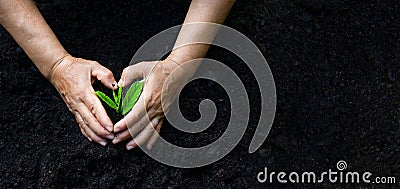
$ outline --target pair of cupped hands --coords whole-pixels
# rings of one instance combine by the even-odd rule
[[[167,58],[163,61],[141,62],[127,67],[123,70],[120,81],[117,83],[112,72],[95,61],[92,61],[67,55],[53,67],[51,74],[50,81],[58,91],[69,109],[75,117],[82,133],[88,140],[96,142],[104,146],[111,142],[115,144],[128,139],[132,139],[126,144],[126,148],[130,150],[142,145],[148,149],[152,148],[156,141],[163,121],[164,113],[170,103],[161,103],[161,96],[170,102],[175,98],[174,94],[166,94],[174,92],[175,85],[169,82],[168,86],[163,86],[167,78],[174,69],[180,66],[178,63]],[[100,101],[96,95],[92,85],[96,79],[108,88],[113,90],[117,90],[119,85],[123,87],[128,86],[135,80],[140,79],[144,79],[143,91],[135,106],[132,109],[125,117],[114,124],[110,119]],[[163,91],[163,87],[169,89]]]

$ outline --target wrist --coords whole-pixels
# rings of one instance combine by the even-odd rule
[[[51,53],[47,53],[48,55],[31,56],[30,57],[39,70],[46,79],[50,80],[54,71],[54,70],[66,57],[71,56],[65,51],[61,51],[63,52],[58,52],[50,54]]]
[[[176,68],[179,67],[183,69],[189,74],[193,75],[194,73],[197,69],[201,62],[201,59],[195,58],[185,55],[181,54],[179,55],[171,53],[171,54],[163,61],[172,66],[167,66],[171,71]]]
[[[186,55],[182,53],[177,53],[173,51],[168,55],[169,56],[165,59],[168,60],[169,60],[179,65],[180,65],[186,62],[194,59],[193,57]]]
[[[61,70],[64,70],[76,60],[76,58],[67,53],[66,53],[57,60],[51,67],[49,71],[47,79],[48,79],[54,86],[57,79],[60,74],[58,74],[64,72]]]

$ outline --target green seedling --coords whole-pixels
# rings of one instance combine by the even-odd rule
[[[95,92],[98,97],[102,100],[110,107],[116,110],[117,113],[122,115],[126,115],[133,107],[136,103],[142,91],[143,85],[143,79],[142,81],[138,81],[133,83],[127,92],[123,100],[122,99],[122,86],[119,86],[117,94],[113,90],[113,100],[102,92],[101,91],[97,91]]]

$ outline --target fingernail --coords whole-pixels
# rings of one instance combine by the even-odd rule
[[[151,122],[153,126],[153,127],[157,126],[158,122],[159,122],[158,118],[154,118]]]
[[[108,131],[111,132],[113,132],[113,126],[106,126]]]
[[[127,150],[132,150],[134,147],[135,146],[127,146]]]
[[[110,134],[105,137],[109,139],[114,139],[114,135],[112,134]]]
[[[121,141],[120,140],[119,138],[114,138],[112,142],[114,144],[115,144]]]
[[[92,140],[89,136],[87,139],[91,142]]]
[[[106,146],[107,142],[105,141],[100,141],[99,144],[103,145],[101,146]]]

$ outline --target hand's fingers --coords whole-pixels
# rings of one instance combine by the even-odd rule
[[[145,113],[145,115],[141,117],[139,121],[136,122],[135,121],[133,125],[129,125],[129,129],[126,129],[116,134],[113,140],[114,145],[115,144],[119,142],[123,141],[129,138],[134,135],[141,130],[147,125],[150,123],[148,116]],[[126,121],[125,122],[126,124]]]
[[[93,141],[86,133],[80,125],[81,134],[82,133],[91,143]]]
[[[128,129],[127,128],[125,118],[119,122],[123,121],[124,125],[125,123],[124,128],[122,128],[123,131],[117,134],[113,140],[114,145],[115,144],[119,142],[123,141],[135,134],[146,126],[149,122],[147,116],[143,116],[140,120],[139,122],[138,122]],[[118,127],[121,128],[121,126]],[[115,130],[117,130],[116,127]]]
[[[126,119],[125,116],[124,118],[117,122],[114,126],[114,132],[119,132],[123,130],[126,130],[127,128],[127,123],[125,119]]]
[[[114,145],[115,144],[119,142],[123,141],[129,138],[134,135],[141,130],[150,123],[149,118],[145,115],[137,122],[133,124],[135,125],[129,125],[129,129],[124,130],[116,134],[113,140]]]
[[[160,131],[163,123],[163,120],[161,120],[155,128],[156,132],[154,132],[152,136],[150,138],[147,143],[147,149],[150,150],[152,149],[157,140],[159,136]]]
[[[109,132],[113,132],[113,124],[111,120],[108,116],[106,112],[99,99],[95,96],[94,91],[93,93],[89,92],[90,93],[85,94],[83,101],[86,106],[89,110],[97,119],[97,120],[103,128],[104,127]],[[93,91],[92,87],[90,91]]]
[[[129,138],[132,138],[130,133],[129,130],[126,130],[122,131],[118,133],[116,133],[114,139],[112,141],[113,144],[116,144]]]
[[[92,72],[92,76],[97,78],[102,84],[111,89],[114,90],[118,88],[117,83],[114,77],[112,72],[106,68],[102,66],[98,63],[97,62],[93,62]]]
[[[146,116],[146,114],[141,117],[139,121],[135,122],[132,123],[134,124],[128,124],[128,129],[132,136],[133,135],[134,135],[141,130],[146,126],[148,125],[150,121],[149,119],[149,115],[147,114]]]
[[[128,124],[130,126],[131,126],[138,122],[146,113],[146,108],[145,110],[143,99],[145,99],[141,96],[138,101],[129,113],[122,119],[114,125],[114,132],[118,132],[127,129]]]
[[[80,116],[78,112],[74,112],[74,114],[81,129],[82,130],[83,130],[85,134],[84,134],[91,142],[92,140],[102,145],[103,146],[105,146],[107,143],[104,139],[95,134],[87,124],[87,123],[82,116]]]
[[[148,63],[144,62],[136,64],[135,64],[125,68],[122,73],[121,78],[122,79],[118,82],[118,86],[122,85],[124,87],[129,85],[136,79],[140,78],[144,78],[144,74],[147,70]]]
[[[151,123],[150,123],[131,141],[126,145],[127,150],[130,150],[138,146],[140,146],[144,144],[152,135],[155,131],[153,127],[154,124],[154,126],[158,125],[159,120],[157,119],[159,118],[156,118],[152,119]]]
[[[92,140],[87,134],[83,128],[82,124],[85,124],[81,116],[77,113],[75,114],[75,118],[80,128],[82,134],[90,141],[92,141]]]
[[[107,129],[103,128],[94,116],[87,108],[84,104],[80,104],[77,110],[80,115],[87,124],[90,129],[97,135],[105,138],[112,139],[114,138],[114,135],[106,130]],[[89,134],[88,131],[87,134]],[[93,137],[92,139],[94,140]]]
[[[140,121],[136,122],[134,125],[130,125],[129,128],[116,134],[113,140],[114,145],[115,144],[117,143],[125,140],[132,137],[134,135],[148,125],[149,123],[150,122],[148,117],[146,116],[148,115],[144,115],[141,119],[140,117]]]

